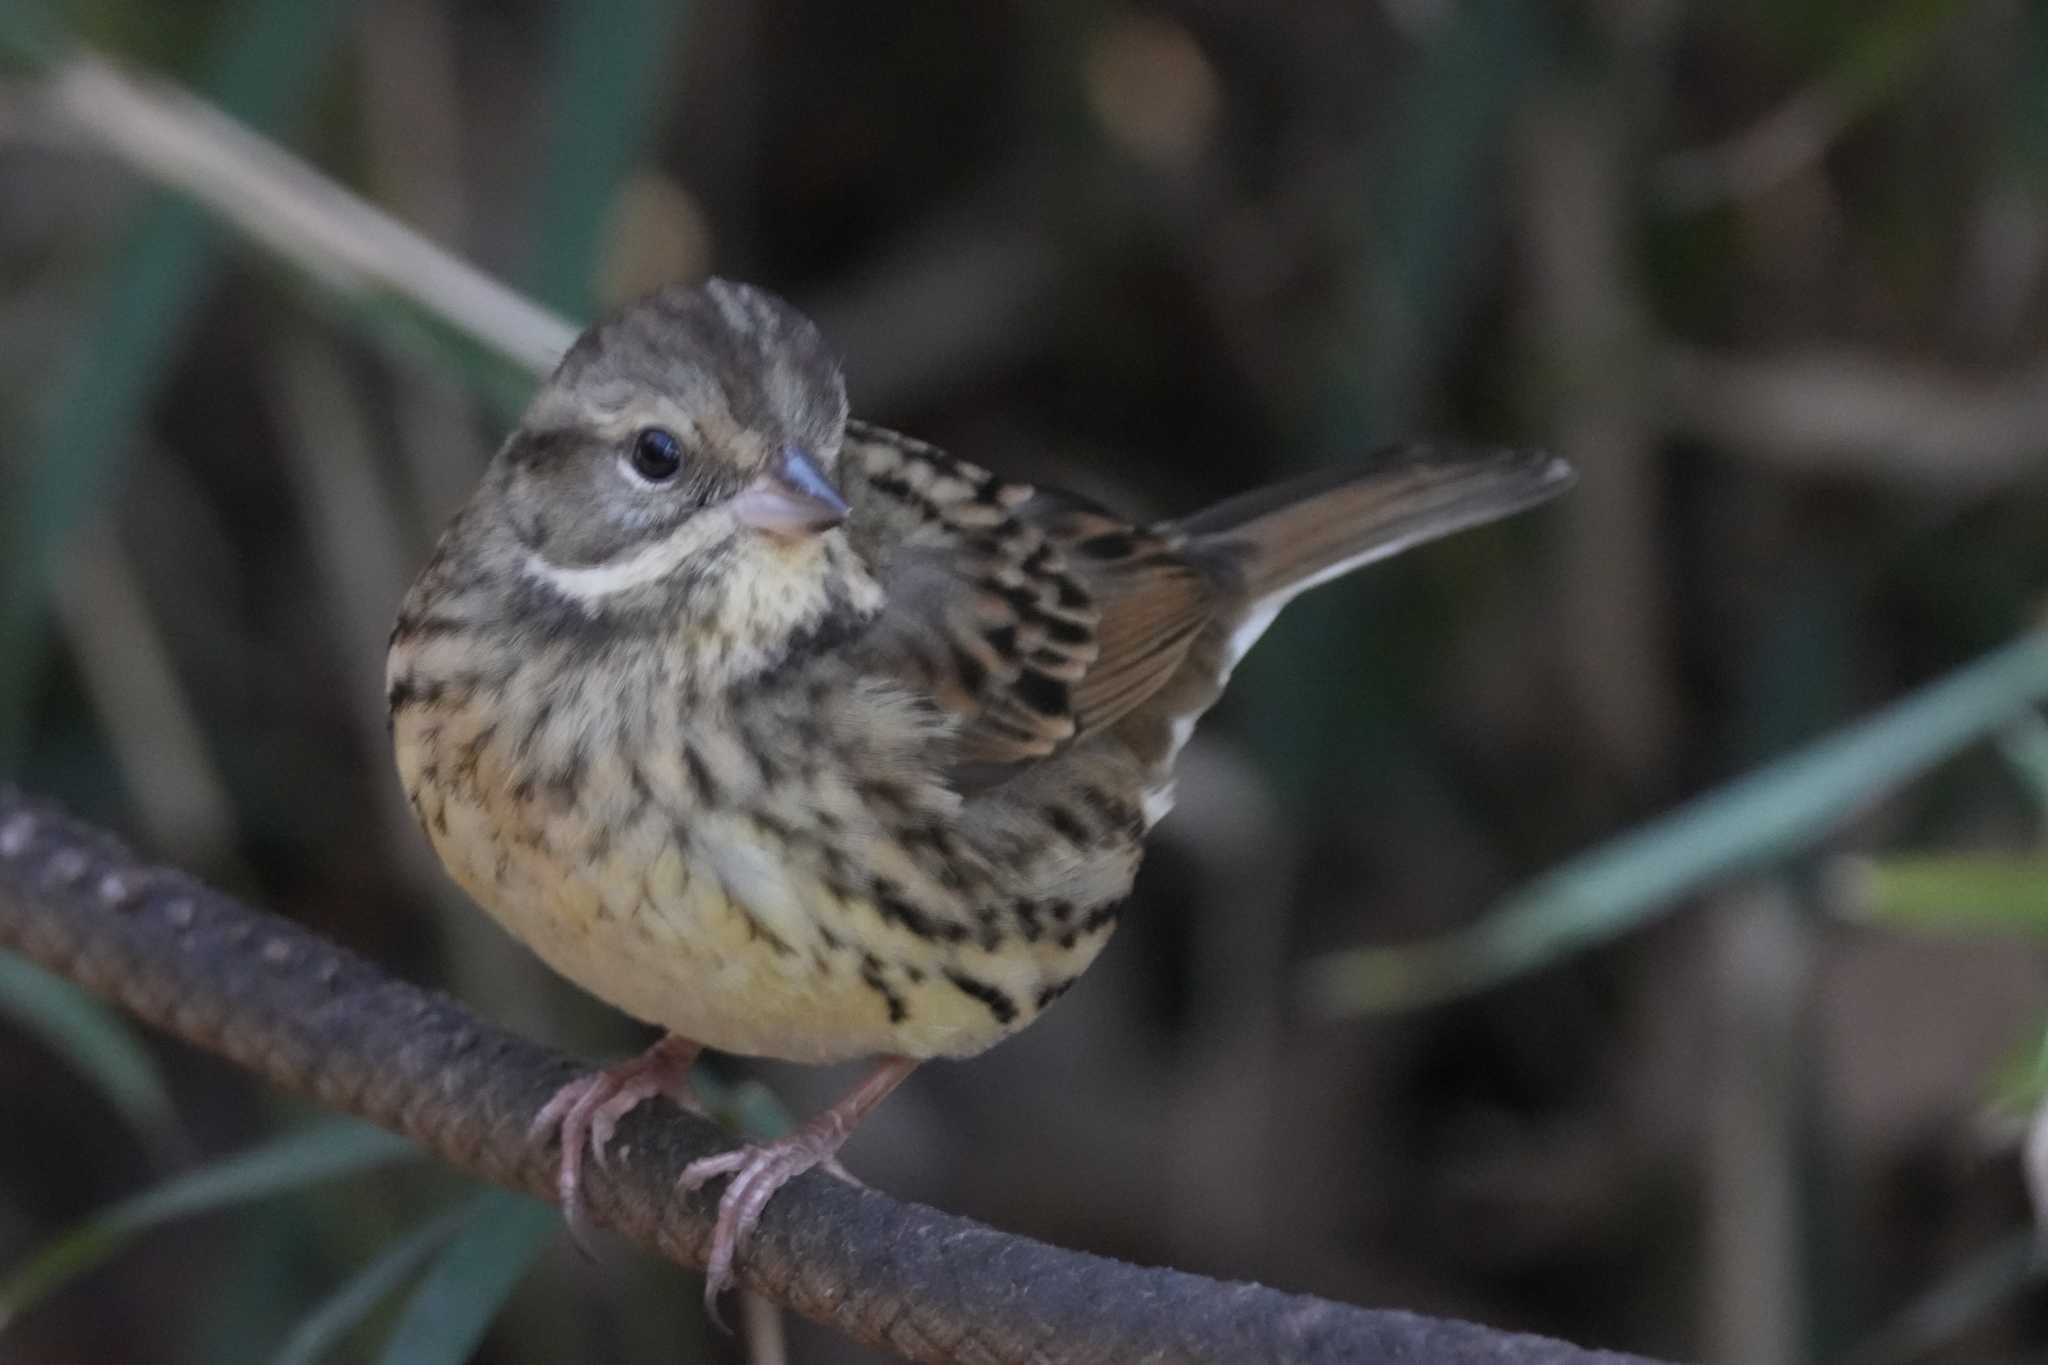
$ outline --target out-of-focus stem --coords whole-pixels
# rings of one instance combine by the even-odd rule
[[[79,54],[61,60],[45,79],[46,106],[63,124],[148,177],[186,193],[269,248],[341,292],[397,294],[535,373],[550,369],[574,338],[574,327],[330,181],[298,159],[173,86],[129,76],[99,58]]]
[[[1716,974],[1718,1013],[1710,1095],[1705,1196],[1707,1244],[1706,1357],[1726,1365],[1788,1365],[1805,1357],[1809,1331],[1806,1310],[1811,1283],[1805,1248],[1800,1168],[1809,1007],[1815,952],[1811,929],[1789,891],[1777,883],[1761,883],[1729,898],[1718,922]]]

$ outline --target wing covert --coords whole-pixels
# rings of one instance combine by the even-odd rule
[[[854,510],[848,524],[862,553],[888,593],[889,607],[867,644],[883,665],[928,689],[938,704],[963,718],[958,767],[968,786],[996,781],[1019,765],[1050,757],[1085,731],[1111,725],[1166,682],[1213,611],[1216,587],[1199,566],[1181,555],[1178,536],[1134,527],[1080,499],[1007,481],[924,443],[862,423],[850,423],[838,474]]]

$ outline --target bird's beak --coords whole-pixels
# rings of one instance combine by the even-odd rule
[[[848,504],[806,451],[794,445],[783,448],[765,472],[739,493],[732,504],[735,515],[743,525],[779,535],[813,534],[841,524],[849,512]]]

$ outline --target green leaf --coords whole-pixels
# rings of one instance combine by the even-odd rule
[[[669,0],[591,0],[559,9],[554,48],[552,131],[540,183],[538,249],[531,283],[538,298],[575,317],[591,312],[593,276],[604,226],[621,185],[645,143],[651,118],[670,85],[659,77],[674,66],[674,40],[688,6]]]
[[[29,439],[33,451],[21,485],[0,516],[0,756],[20,745],[30,685],[43,653],[45,577],[55,554],[108,489],[134,431],[170,364],[185,324],[212,277],[214,236],[199,210],[183,200],[160,200],[145,215],[108,273],[94,320],[49,381],[49,398]],[[338,0],[252,0],[228,20],[205,87],[227,112],[259,128],[278,123],[303,105],[315,87],[312,77],[342,18],[354,9]]]
[[[12,954],[0,953],[0,1015],[10,1016],[95,1085],[132,1128],[157,1143],[176,1138],[181,1130],[158,1064],[126,1022],[74,985]]]
[[[784,1135],[795,1126],[795,1119],[773,1091],[760,1081],[750,1078],[735,1082],[724,1081],[709,1068],[699,1065],[692,1074],[692,1085],[707,1114],[721,1126],[752,1139],[770,1139]]]
[[[2038,806],[2048,811],[2048,722],[2039,713],[2029,710],[1999,735],[1999,751],[2013,771],[2025,785]]]
[[[1835,902],[1842,914],[1895,928],[1951,934],[2014,933],[2048,934],[2048,855],[1957,854],[1951,855],[1845,859],[1834,872]]]
[[[58,59],[66,44],[60,26],[45,5],[28,0],[10,0],[9,4],[0,8],[0,60],[30,70],[43,69]]]
[[[481,1196],[465,1205],[445,1213],[391,1243],[301,1321],[272,1359],[272,1365],[314,1365],[353,1331],[461,1228],[475,1217],[489,1196]]]
[[[728,1092],[726,1105],[713,1111],[723,1124],[755,1140],[773,1139],[789,1133],[796,1125],[795,1118],[775,1093],[759,1080],[747,1079]]]
[[[556,1234],[561,1220],[553,1206],[509,1192],[493,1191],[483,1196],[461,1231],[444,1248],[408,1302],[380,1358],[384,1365],[456,1365],[468,1359],[509,1296]]]
[[[2039,1036],[2011,1050],[1994,1068],[1989,1087],[1991,1107],[2000,1115],[2017,1123],[2025,1123],[2048,1099],[2048,1030],[2043,1030]]]
[[[1540,877],[1465,931],[1414,946],[1338,952],[1307,964],[1303,986],[1316,1007],[1333,1015],[1406,1008],[1474,991],[1652,921],[1701,889],[1780,863],[1805,849],[1887,791],[2005,726],[2048,694],[2048,634],[2033,633],[2008,644],[1870,717],[1792,753]]]
[[[175,1219],[262,1199],[415,1155],[416,1149],[406,1139],[351,1120],[321,1123],[172,1178],[154,1188],[93,1215],[56,1238],[0,1279],[0,1332],[14,1318],[74,1278],[104,1263],[145,1231]]]
[[[1358,263],[1345,332],[1327,352],[1321,420],[1325,448],[1347,458],[1411,424],[1449,350],[1460,343],[1481,273],[1471,263],[1492,229],[1490,201],[1499,195],[1499,155],[1531,81],[1552,58],[1552,32],[1541,8],[1509,0],[1475,0],[1445,9],[1440,29],[1408,65],[1389,101],[1389,127],[1372,165],[1361,169],[1357,202],[1368,217],[1367,253]]]
[[[349,330],[376,345],[401,366],[430,366],[456,379],[507,425],[517,421],[544,372],[531,369],[493,344],[494,339],[477,336],[420,303],[388,289],[361,291],[336,288],[314,275],[282,275],[283,283],[307,310],[324,321]]]

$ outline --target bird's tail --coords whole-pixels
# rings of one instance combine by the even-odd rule
[[[1567,489],[1576,477],[1571,464],[1558,457],[1532,450],[1408,446],[1381,453],[1366,468],[1324,472],[1231,498],[1177,524],[1193,543],[1229,568],[1239,603],[1221,663],[1227,673],[1288,601],[1307,589],[1428,541],[1523,510]]]

